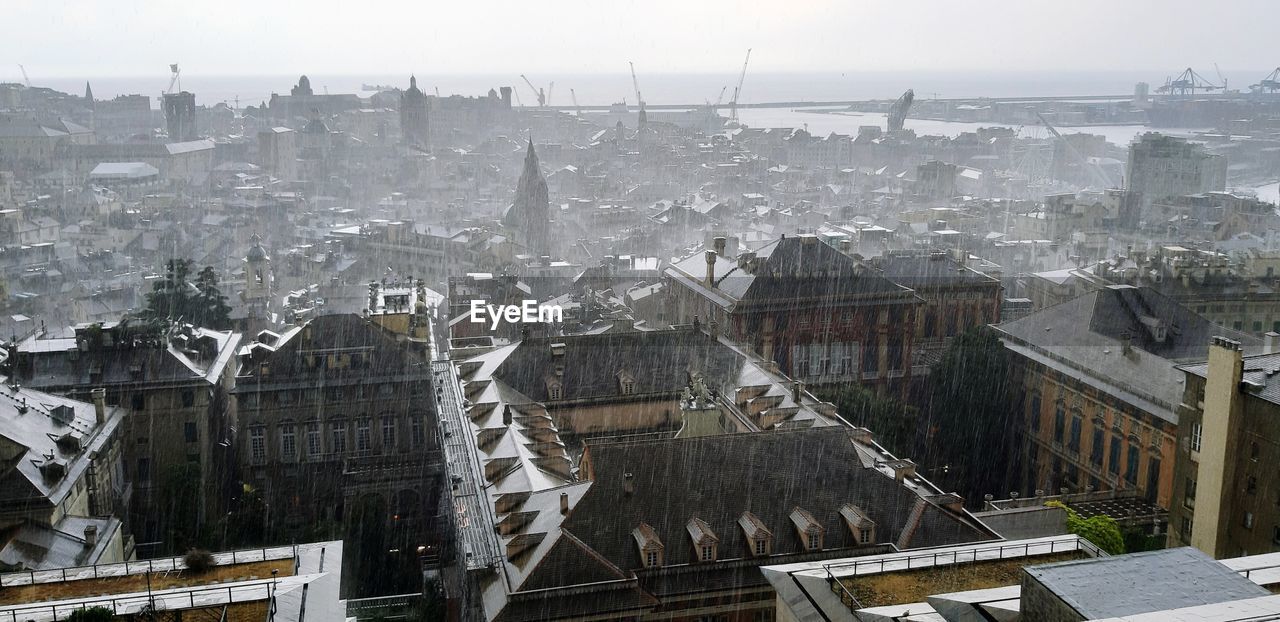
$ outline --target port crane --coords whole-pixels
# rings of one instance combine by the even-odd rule
[[[633,86],[636,96],[637,106],[644,108],[644,102],[642,98],[640,89],[638,85],[638,80],[634,66],[634,63],[629,61],[630,71],[631,69],[631,75],[633,82]]]
[[[751,52],[750,47],[747,51],[740,75],[738,83],[733,93],[733,97],[730,103],[730,121],[734,122],[738,122],[738,104],[741,91],[743,86]]]
[[[1056,129],[1041,113],[1037,112],[1036,115],[1040,121],[1050,132],[1053,136],[1064,144],[1068,152],[1079,165],[1088,171],[1094,183],[1099,185],[1099,190],[1103,190],[1116,187],[1102,168],[1097,163],[1091,163],[1075,148],[1073,144],[1062,135]]]
[[[18,64],[24,79],[25,84],[29,89],[32,85],[30,81],[24,66],[22,64]]]
[[[1224,85],[1215,85],[1189,67],[1175,78],[1169,78],[1164,85],[1157,88],[1158,93],[1177,95],[1194,95],[1198,90],[1207,92],[1224,89]]]
[[[575,110],[576,116],[581,117],[582,115],[582,111],[577,99],[576,98],[576,93],[574,89],[570,88],[571,97]]]
[[[547,99],[545,91],[534,86],[532,82],[523,74],[519,75],[534,93],[539,107],[545,107]]]
[[[176,84],[180,90],[180,70],[178,64],[170,64],[171,78],[170,83],[163,93],[168,94],[173,92]]]
[[[890,108],[888,116],[887,124],[890,131],[902,130],[909,110],[914,100],[914,91],[909,89],[894,102]]]
[[[1250,86],[1250,89],[1255,92],[1270,93],[1280,92],[1280,67],[1278,67],[1265,77],[1258,83]]]

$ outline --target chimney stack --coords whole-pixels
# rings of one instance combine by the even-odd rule
[[[569,511],[569,497],[567,493],[563,492],[560,495],[560,511],[562,515],[567,515]]]
[[[510,405],[506,405],[503,409],[503,425],[508,426],[512,425],[513,417]]]
[[[705,285],[710,288],[715,288],[715,265],[717,253],[713,250],[705,250],[706,272]]]
[[[1189,543],[1212,557],[1224,557],[1227,548],[1225,526],[1236,480],[1236,463],[1232,453],[1241,441],[1243,433],[1243,404],[1240,394],[1240,386],[1243,379],[1243,360],[1240,343],[1222,336],[1214,336],[1208,351],[1208,365],[1205,383],[1202,423],[1202,442],[1199,453],[1199,476],[1197,483],[1196,516]]]
[[[97,543],[97,525],[89,525],[84,528],[83,534],[86,548],[94,548]]]
[[[106,393],[105,388],[96,388],[91,391],[92,399],[95,409],[95,417],[96,421],[99,425],[105,423],[106,419],[105,406]]]
[[[713,242],[715,254],[721,257],[724,257],[726,252],[727,239],[723,236],[719,236],[714,238]]]
[[[1264,334],[1264,353],[1269,354],[1273,354],[1277,352],[1277,346],[1280,346],[1280,334],[1274,331],[1270,331]]]
[[[624,478],[623,489],[624,495],[631,496],[634,492],[633,474],[629,472],[624,473]]]
[[[804,388],[804,383],[801,381],[795,381],[793,384],[793,399],[798,405],[801,401]]]

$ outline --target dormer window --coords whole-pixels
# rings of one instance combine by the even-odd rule
[[[869,517],[865,511],[853,504],[846,504],[840,508],[840,514],[849,530],[854,542],[859,545],[866,545],[875,543],[875,523]]]
[[[747,511],[740,516],[738,523],[747,541],[749,551],[756,557],[766,557],[772,553],[772,544],[773,534],[766,528],[761,520],[751,512]]]
[[[549,385],[548,389],[549,399],[554,400],[558,400],[562,399],[563,395],[563,390],[562,386],[558,382],[553,384]]]
[[[696,517],[692,517],[686,525],[686,529],[698,560],[702,562],[714,562],[717,558],[717,551],[719,539],[706,522]]]
[[[621,371],[616,374],[619,390],[622,395],[632,395],[635,391],[635,384],[633,375],[627,371]]]
[[[790,518],[796,528],[802,544],[806,551],[820,551],[823,547],[823,537],[825,529],[812,514],[801,508],[795,507],[790,514]]]
[[[642,522],[631,533],[636,542],[642,563],[644,568],[657,568],[662,566],[663,560],[664,546],[653,528],[646,523]]]

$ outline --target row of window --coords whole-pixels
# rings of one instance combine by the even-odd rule
[[[406,396],[409,384],[381,384],[379,385],[357,385],[353,387],[337,386],[325,387],[320,394],[325,401],[335,402],[351,399],[389,399]],[[286,405],[305,402],[317,395],[317,392],[310,390],[283,390],[262,393],[254,392],[246,392],[238,395],[238,400],[242,407],[254,408],[265,405]],[[416,386],[413,394],[420,394],[424,389]]]
[[[1112,433],[1106,464],[1108,472],[1114,475],[1120,475],[1122,453],[1125,455],[1124,477],[1131,484],[1137,483],[1141,452],[1140,443],[1128,443],[1127,454],[1124,450],[1125,439],[1120,433]],[[1083,417],[1075,413],[1071,418],[1068,431],[1064,406],[1061,402],[1055,407],[1053,439],[1056,443],[1064,444],[1068,451],[1078,454],[1081,449]],[[1105,430],[1100,426],[1093,427],[1089,461],[1100,470],[1104,464]],[[1039,396],[1033,396],[1031,403],[1031,421],[1033,432],[1039,432],[1040,409],[1041,403]],[[1148,476],[1158,478],[1158,473]],[[1158,458],[1151,459],[1158,464]]]
[[[864,343],[856,342],[822,342],[793,345],[792,350],[793,373],[798,377],[833,376],[852,376],[860,370],[863,375],[878,376],[880,371],[880,355],[878,341],[873,339]],[[886,349],[888,370],[899,371],[905,367],[905,351],[901,340],[890,340]]]
[[[315,460],[327,454],[345,454],[348,450],[348,425],[346,421],[333,421],[328,423],[328,445],[326,449],[322,429],[322,423],[318,421],[309,421],[302,425],[301,439],[305,446],[307,459]],[[299,460],[299,429],[291,422],[284,422],[276,426],[279,446],[278,461],[291,462]],[[268,458],[267,426],[257,425],[249,429],[250,458],[253,464],[264,464]],[[354,450],[360,453],[373,451],[372,441],[373,419],[366,417],[355,420]],[[381,421],[381,448],[384,453],[395,452],[399,435],[399,423],[395,417],[383,417]],[[426,442],[424,423],[421,417],[413,416],[410,420],[410,447],[421,448]]]

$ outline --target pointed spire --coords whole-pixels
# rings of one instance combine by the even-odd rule
[[[412,74],[411,73],[410,82],[410,89],[414,89],[415,90],[417,89],[416,76]]]
[[[526,174],[528,174],[531,170],[540,174],[538,167],[538,160],[531,137],[528,140],[528,144],[526,154],[525,163]]]
[[[85,89],[85,93],[84,97],[89,104],[93,104],[94,99],[90,84],[87,80],[86,82]]]

